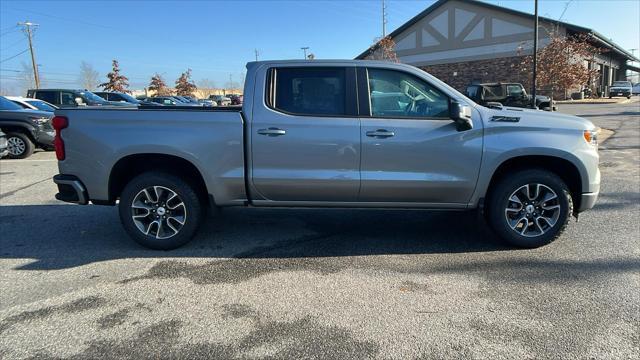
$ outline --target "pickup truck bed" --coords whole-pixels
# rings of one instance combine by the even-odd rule
[[[58,110],[53,120],[60,174],[53,178],[59,189],[57,199],[84,204],[118,205],[123,226],[135,240],[150,248],[171,249],[186,243],[196,232],[206,207],[243,206],[282,207],[356,207],[482,210],[495,232],[512,244],[525,247],[541,246],[555,240],[565,228],[571,215],[591,208],[598,197],[600,180],[596,129],[587,119],[530,109],[491,109],[478,105],[438,79],[414,67],[386,62],[316,60],[312,61],[275,61],[248,63],[243,108],[146,107],[134,108],[82,108]]]

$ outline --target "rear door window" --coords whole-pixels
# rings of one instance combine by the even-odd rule
[[[52,104],[59,104],[60,102],[57,97],[58,93],[54,91],[36,91],[35,96],[35,98],[48,102]]]
[[[268,101],[272,107],[283,112],[298,115],[341,116],[347,115],[347,105],[346,72],[345,68],[340,67],[322,68],[318,67],[290,68],[277,68],[272,72],[271,80],[275,87],[271,86],[271,97]]]

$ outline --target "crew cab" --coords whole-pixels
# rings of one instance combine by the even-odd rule
[[[479,105],[441,81],[416,67],[388,62],[366,61],[256,61],[248,64],[243,107],[147,107],[112,109],[86,107],[57,110],[54,122],[59,173],[53,178],[58,187],[57,199],[80,204],[118,205],[121,223],[133,240],[153,249],[173,249],[187,242],[196,232],[207,208],[236,206],[257,207],[319,207],[481,210],[496,233],[508,242],[523,247],[538,247],[552,242],[566,228],[571,216],[593,207],[598,196],[600,183],[596,127],[589,121],[578,117],[527,109],[491,109]]]
[[[491,107],[495,107],[495,105],[525,108],[530,108],[532,101],[532,95],[528,95],[523,85],[519,83],[484,83],[482,84],[473,84],[468,86],[466,90],[466,95],[477,103],[483,105]],[[556,110],[555,103],[550,97],[540,95],[536,95],[536,108],[543,110],[550,111]]]

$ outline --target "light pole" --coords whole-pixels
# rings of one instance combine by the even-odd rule
[[[32,42],[32,38],[33,34],[32,27],[36,27],[39,25],[27,21],[18,23],[18,25],[24,26],[24,29],[27,35],[29,44],[29,48],[30,50],[33,69],[35,84],[36,89],[40,89],[40,82],[38,69],[36,63],[34,51]]]
[[[303,50],[304,54],[304,58],[306,61],[307,57],[307,50],[309,49],[308,45],[307,47],[301,47],[302,51]]]
[[[536,99],[537,77],[537,61],[538,39],[538,0],[534,0],[535,4],[534,38],[533,49],[533,69],[532,92],[532,102],[531,107],[535,109],[536,107]]]

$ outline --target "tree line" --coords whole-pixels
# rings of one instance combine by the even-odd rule
[[[198,88],[191,78],[191,69],[188,69],[175,80],[175,85],[174,89],[169,88],[160,74],[156,73],[151,77],[150,82],[147,88],[159,96],[165,96],[172,95],[175,90],[175,95],[184,96],[190,96]],[[112,62],[112,69],[106,76],[108,80],[97,85],[105,91],[115,92],[130,93],[129,86],[129,80],[126,76],[122,74],[118,61],[114,59]],[[86,89],[92,90],[96,88],[96,84],[99,82],[99,73],[93,69],[91,65],[83,61],[80,67],[79,83]],[[210,81],[205,79],[208,83],[212,84]]]

